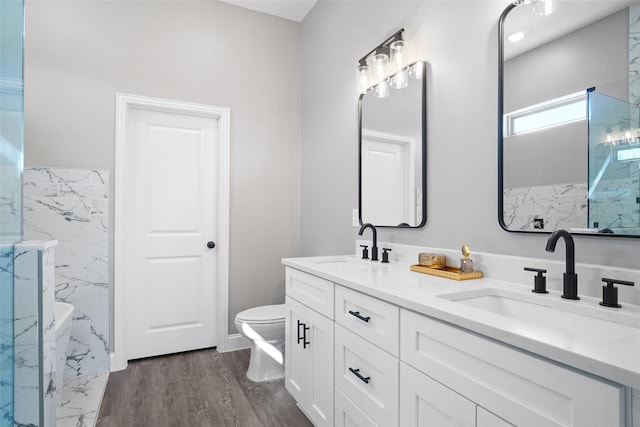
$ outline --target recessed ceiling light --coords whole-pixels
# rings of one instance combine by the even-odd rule
[[[522,32],[517,32],[508,36],[507,38],[509,41],[514,43],[519,41],[523,39],[524,37],[524,33]]]

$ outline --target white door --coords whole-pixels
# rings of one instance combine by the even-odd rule
[[[124,224],[126,237],[124,274],[125,302],[126,360],[216,346],[216,248],[207,247],[216,243],[216,144],[218,120],[177,113],[131,109],[126,127],[128,143],[126,147]]]
[[[361,214],[363,221],[378,225],[397,225],[404,223],[416,225],[415,182],[414,170],[415,170],[414,142],[412,138],[381,132],[363,129],[362,134],[362,160]]]

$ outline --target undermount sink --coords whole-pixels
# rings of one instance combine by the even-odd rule
[[[328,259],[319,261],[315,261],[315,265],[329,265],[333,267],[342,268],[352,268],[365,269],[382,265],[386,265],[376,261],[372,261],[368,259],[362,259],[346,256],[342,257],[337,257],[334,259]]]
[[[565,301],[555,295],[527,294],[523,292],[515,292],[498,288],[487,288],[439,295],[441,298],[520,321],[566,335],[586,338],[611,339],[631,335],[640,335],[640,314],[631,310],[609,309],[601,307],[592,301]]]

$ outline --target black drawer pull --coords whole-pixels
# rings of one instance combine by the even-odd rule
[[[307,327],[305,323],[304,325],[303,338],[303,349],[306,349],[307,345],[311,344],[310,343],[310,341],[307,341],[307,331],[310,330],[310,327]]]
[[[305,337],[301,336],[300,330],[300,326],[304,326],[304,323],[299,320],[297,322],[297,343],[300,344],[300,342],[304,340],[304,338]]]
[[[348,313],[352,315],[365,322],[369,322],[370,318],[369,316],[365,317],[361,315],[359,311],[355,312],[351,310],[349,310]]]
[[[362,381],[367,384],[370,382],[370,377],[364,377],[359,373],[360,369],[354,369],[350,367],[349,370],[352,373],[356,376]]]

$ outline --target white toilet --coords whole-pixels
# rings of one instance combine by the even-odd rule
[[[285,323],[286,313],[285,304],[255,307],[238,313],[235,318],[235,324],[239,333],[249,339],[251,343],[251,351],[249,367],[246,374],[248,379],[255,382],[260,382],[278,379],[284,377],[284,357]]]

